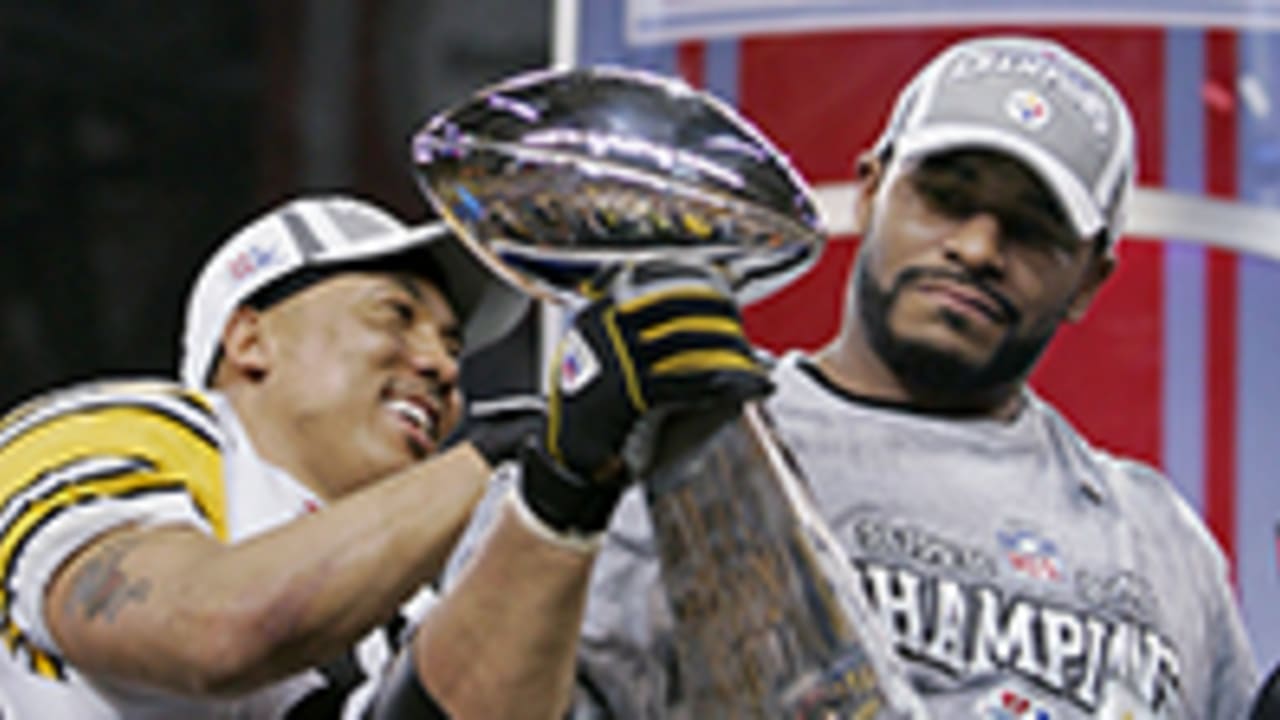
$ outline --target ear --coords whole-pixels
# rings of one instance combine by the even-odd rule
[[[1116,258],[1110,254],[1097,254],[1090,258],[1089,263],[1085,270],[1079,287],[1067,310],[1066,317],[1070,322],[1077,322],[1083,318],[1106,279],[1110,276],[1116,266]]]
[[[236,309],[227,323],[222,335],[222,356],[218,370],[218,376],[228,373],[233,377],[244,377],[255,379],[265,376],[270,368],[270,345],[265,332],[261,313],[257,310],[243,306]]]
[[[859,159],[857,164],[858,190],[854,212],[859,233],[865,232],[869,224],[875,196],[884,175],[884,162],[872,152],[866,152]]]

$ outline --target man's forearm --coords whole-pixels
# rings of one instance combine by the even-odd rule
[[[546,531],[535,531],[527,518],[521,518],[510,498],[488,537],[449,592],[424,620],[416,635],[413,648],[419,673],[426,690],[454,719],[496,717],[559,718],[568,706],[572,689],[578,636],[586,600],[586,590],[596,551],[588,545],[551,540]]]
[[[369,629],[386,620],[403,600],[438,573],[485,487],[489,468],[470,446],[463,446],[368,488],[307,517],[232,547],[222,546],[190,532],[170,529],[136,530],[99,542],[67,564],[52,584],[46,614],[63,652],[77,667],[109,677],[195,694],[239,693],[340,654]],[[130,596],[114,597],[133,588]]]

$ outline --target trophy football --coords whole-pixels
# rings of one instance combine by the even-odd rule
[[[536,298],[572,306],[573,289],[607,264],[659,256],[695,257],[724,271],[740,303],[752,302],[786,285],[817,261],[824,239],[809,189],[779,150],[727,105],[676,80],[634,70],[597,68],[527,73],[484,90],[428,122],[412,141],[418,177],[427,197],[465,243],[498,274]],[[696,718],[923,718],[918,700],[906,683],[887,640],[868,609],[854,571],[816,509],[801,477],[758,403],[752,402],[708,432],[692,432],[699,419],[664,424],[657,442],[660,461],[643,477],[665,586],[675,620],[681,687]],[[681,435],[705,439],[682,443]]]

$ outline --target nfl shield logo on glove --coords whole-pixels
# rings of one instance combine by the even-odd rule
[[[559,386],[564,395],[573,395],[586,386],[599,374],[599,363],[588,344],[576,330],[571,330],[564,339],[559,366]]]

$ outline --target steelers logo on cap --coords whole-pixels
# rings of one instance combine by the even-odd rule
[[[1040,94],[1028,89],[1020,89],[1012,92],[1006,100],[1005,108],[1010,117],[1018,124],[1028,130],[1034,131],[1042,129],[1049,121],[1051,116],[1051,108],[1049,104]]]

